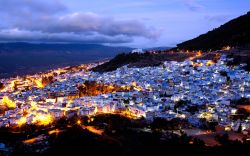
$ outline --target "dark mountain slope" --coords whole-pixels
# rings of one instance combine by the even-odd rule
[[[153,66],[157,66],[161,65],[164,61],[183,61],[189,57],[196,55],[192,53],[174,53],[170,51],[160,51],[162,52],[152,53],[147,52],[142,54],[136,53],[129,53],[127,54],[123,53],[118,55],[109,61],[94,68],[92,70],[96,72],[100,72],[100,73],[112,71],[125,65],[128,65],[128,67],[142,67]]]
[[[177,45],[177,48],[181,49],[200,50],[210,50],[208,49],[216,50],[220,49],[224,46],[245,46],[249,44],[250,42],[250,12],[248,12],[248,13],[244,15],[232,20],[221,26],[198,37],[184,42]]]

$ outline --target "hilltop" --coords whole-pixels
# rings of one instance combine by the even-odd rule
[[[153,66],[157,66],[161,65],[164,61],[183,61],[189,57],[196,55],[193,53],[175,53],[171,51],[159,51],[155,53],[150,53],[148,52],[140,54],[141,53],[132,53],[124,54],[126,53],[119,54],[115,57],[109,61],[94,68],[92,70],[96,72],[107,72],[115,70],[125,65],[128,65],[128,67],[142,67]]]

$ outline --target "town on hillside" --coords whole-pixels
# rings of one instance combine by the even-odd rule
[[[182,122],[187,123],[181,129],[186,134],[200,139],[210,146],[219,145],[216,141],[207,140],[206,135],[211,137],[220,132],[230,132],[230,138],[243,141],[244,138],[249,138],[250,122],[250,107],[249,103],[250,93],[250,73],[242,68],[247,64],[242,64],[235,66],[227,65],[232,59],[223,54],[218,54],[215,60],[199,60],[202,55],[201,51],[197,51],[195,56],[190,57],[183,61],[165,61],[162,65],[142,68],[123,66],[113,71],[104,73],[94,72],[89,70],[105,62],[101,62],[71,67],[61,68],[44,73],[6,79],[1,79],[0,106],[0,127],[19,127],[25,125],[49,126],[62,118],[70,118],[74,116],[94,116],[100,114],[118,114],[133,119],[143,118],[148,122],[152,122],[157,118],[168,120],[178,119]]]

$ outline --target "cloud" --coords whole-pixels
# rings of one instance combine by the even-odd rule
[[[142,23],[138,21],[134,20],[117,20],[113,18],[101,16],[93,13],[74,13],[72,14],[71,14],[59,17],[51,18],[41,19],[42,24],[37,25],[35,24],[29,23],[23,26],[24,30],[26,28],[33,30],[38,30],[43,32],[54,33],[61,33],[65,32],[76,33],[93,33],[95,32],[104,35],[110,36],[123,35],[132,37],[133,36],[139,36],[147,38],[156,38],[159,36],[159,32],[153,28],[149,28],[147,27]]]
[[[185,0],[185,5],[190,9],[188,10],[195,11],[199,11],[205,8],[204,7],[204,6],[200,4],[195,0]]]
[[[36,31],[20,30],[16,28],[17,29],[9,29],[1,30],[0,33],[0,42],[16,42],[20,41],[29,42],[48,42],[67,43],[71,43],[75,42],[80,43],[127,43],[132,41],[132,38],[125,36],[121,35],[115,36],[108,36],[102,35],[95,33],[90,35],[86,34],[78,35],[80,34],[70,33],[45,33],[40,31]]]
[[[34,41],[57,42],[87,42],[94,43],[92,42],[103,43],[124,43],[133,41],[133,37],[140,37],[150,39],[157,39],[161,32],[153,27],[149,27],[137,20],[132,19],[130,20],[119,20],[115,18],[96,14],[91,12],[70,12],[69,9],[58,0],[43,1],[41,0],[9,0],[4,3],[0,0],[0,18],[4,19],[2,23],[0,23],[0,41],[8,40],[9,41]]]

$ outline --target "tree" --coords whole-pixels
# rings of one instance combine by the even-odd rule
[[[49,77],[43,77],[42,80],[42,84],[45,86],[53,82],[53,77],[51,76],[47,76]]]
[[[4,87],[4,85],[1,81],[0,83],[0,89],[1,91]]]
[[[222,135],[217,135],[216,138],[219,142],[220,143],[223,145],[225,145],[229,143],[230,142],[229,137],[230,136],[226,133]]]
[[[226,71],[220,71],[220,75],[226,77],[228,76]]]
[[[239,133],[241,133],[242,129],[242,124],[240,122],[240,124],[237,131]]]
[[[184,100],[180,100],[175,104],[174,109],[176,110],[178,108],[188,104],[189,102],[190,104],[190,101]]]

